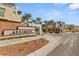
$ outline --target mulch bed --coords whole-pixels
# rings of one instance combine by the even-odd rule
[[[49,41],[43,38],[41,38],[41,39],[29,41],[30,42],[25,42],[11,45],[2,47],[0,47],[0,55],[5,56],[24,56],[33,52],[39,49],[48,43]]]

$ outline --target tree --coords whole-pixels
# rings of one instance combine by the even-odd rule
[[[74,29],[75,25],[72,24],[68,26],[69,31],[72,31]]]
[[[20,15],[21,15],[22,12],[21,11],[17,11],[17,14]]]
[[[41,18],[39,17],[37,17],[36,20],[38,24],[39,24],[43,23],[41,22]]]
[[[49,32],[54,32],[55,27],[55,23],[54,20],[50,20],[49,22],[48,20],[48,27],[47,25]]]
[[[48,21],[46,20],[44,21],[43,30],[44,32],[48,32],[48,27],[47,29],[48,24]]]
[[[46,25],[47,27],[48,22],[46,19],[44,22],[45,27]]]
[[[27,23],[28,26],[28,22],[31,17],[32,17],[31,14],[27,13],[22,16],[21,20],[23,23]]]
[[[54,20],[52,20],[48,21],[49,24],[53,25],[54,24]]]
[[[60,28],[61,27],[63,26],[63,22],[61,21],[57,21],[57,25],[58,23]]]
[[[64,31],[65,25],[65,23],[61,21],[57,21],[57,25],[56,23],[57,27],[58,28],[60,29],[60,32]]]
[[[48,32],[53,32],[55,27],[55,23],[54,20],[49,20],[51,21],[44,21],[45,25],[45,31]]]
[[[36,23],[36,20],[32,20],[33,23]]]
[[[48,21],[46,20],[44,22],[46,25]]]

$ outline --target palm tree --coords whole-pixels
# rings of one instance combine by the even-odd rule
[[[26,25],[30,24],[28,22],[31,17],[32,17],[31,14],[27,13],[23,15],[21,19],[21,22],[26,23],[28,24]]]
[[[22,12],[21,11],[17,11],[17,14],[20,15],[21,15]]]
[[[39,24],[43,23],[41,22],[41,18],[39,17],[37,17],[36,20],[38,24]]]
[[[36,23],[36,20],[32,20],[33,23]]]

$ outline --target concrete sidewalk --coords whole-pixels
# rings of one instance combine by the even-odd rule
[[[45,35],[42,37],[46,39],[50,42],[41,48],[32,53],[27,55],[28,56],[44,56],[48,55],[48,53],[52,51],[54,49],[61,43],[63,42],[63,40],[62,38],[61,40],[62,36],[59,38],[60,37],[55,37],[47,35]]]
[[[21,38],[13,39],[7,40],[9,39],[3,40],[1,40],[0,43],[0,47],[6,46],[18,43],[26,42],[39,39],[40,38],[42,38],[42,36],[38,35],[40,36],[31,37]]]
[[[16,39],[6,40],[0,41],[0,47],[6,46],[18,43],[26,42],[39,39],[42,38],[44,38],[48,40],[50,42],[41,48],[37,50],[32,53],[27,55],[28,56],[44,56],[48,54],[48,53],[54,49],[62,42],[63,42],[63,41],[62,37],[64,36],[62,36],[58,37],[60,36],[56,36],[44,35],[39,35],[34,37],[22,38]]]

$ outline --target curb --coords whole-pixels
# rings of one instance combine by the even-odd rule
[[[45,56],[54,49],[61,43],[64,41],[61,39],[63,37],[59,38],[54,38],[50,36],[46,36],[48,35],[44,36],[44,39],[45,37],[48,41],[49,39],[49,43],[45,45],[45,46],[39,49],[34,52],[27,55],[28,56]],[[47,37],[50,37],[48,40]],[[54,40],[55,40],[55,41],[54,42]]]

